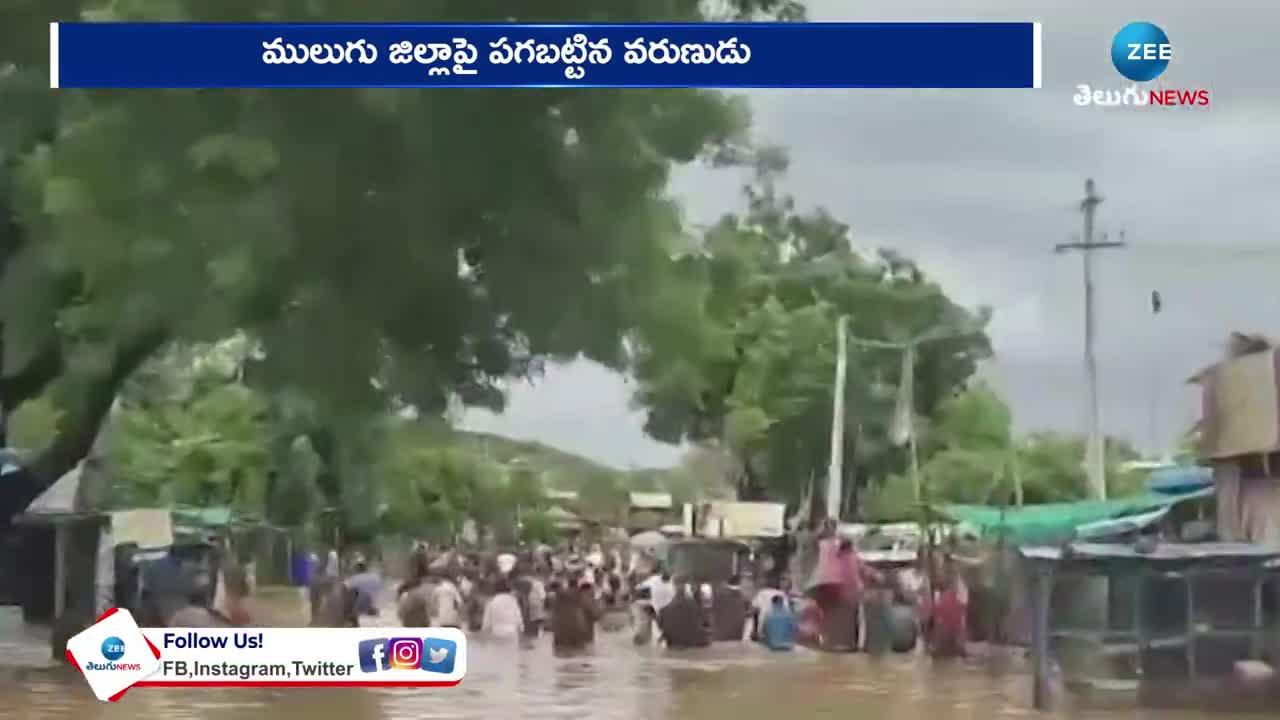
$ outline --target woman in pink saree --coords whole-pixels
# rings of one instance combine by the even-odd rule
[[[878,578],[878,572],[861,562],[852,542],[837,535],[834,521],[827,521],[818,541],[818,559],[809,588],[809,593],[822,611],[821,645],[823,649],[836,652],[852,652],[858,648],[859,607],[865,581]]]

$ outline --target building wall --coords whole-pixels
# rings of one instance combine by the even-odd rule
[[[1224,361],[1203,373],[1198,379],[1202,387],[1202,413],[1200,451],[1203,458],[1226,459],[1254,453],[1275,452],[1280,446],[1280,349],[1263,353],[1255,353]]]
[[[55,532],[53,526],[39,525],[22,529],[24,556],[17,570],[22,580],[20,592],[24,617],[28,622],[48,622],[53,620],[55,585]],[[66,522],[68,535],[67,544],[65,609],[68,614],[82,615],[92,622],[96,596],[96,561],[101,525],[97,518]]]
[[[1263,463],[1257,456],[1217,462],[1214,466],[1218,513],[1217,522],[1219,539],[1228,542],[1250,542],[1280,548],[1280,464]]]

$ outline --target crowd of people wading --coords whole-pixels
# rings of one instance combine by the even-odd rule
[[[576,650],[592,645],[598,633],[630,633],[636,645],[660,644],[670,648],[706,647],[714,642],[756,641],[773,650],[785,651],[799,645],[832,652],[913,650],[922,632],[930,652],[943,657],[964,654],[968,592],[952,558],[944,553],[922,559],[936,562],[932,572],[876,570],[861,560],[854,542],[840,536],[833,521],[797,534],[801,558],[808,552],[812,568],[798,587],[785,568],[766,568],[746,586],[737,575],[713,583],[671,573],[652,549],[606,551],[596,544],[584,553],[573,546],[524,548],[514,552],[476,553],[418,543],[409,559],[407,577],[397,585],[358,556],[342,571],[334,551],[312,581],[312,625],[354,626],[385,623],[383,610],[394,610],[395,620],[403,627],[454,627],[491,640],[530,644],[546,633],[557,650]]]

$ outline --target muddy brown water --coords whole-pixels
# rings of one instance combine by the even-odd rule
[[[0,617],[0,718],[29,720],[161,718],[172,720],[487,720],[499,718],[550,720],[816,720],[824,718],[880,720],[997,720],[1001,718],[1078,718],[1082,720],[1192,720],[1202,713],[1138,710],[1123,702],[1108,708],[1063,701],[1052,714],[1031,710],[1029,679],[1016,662],[997,671],[989,662],[935,662],[920,656],[829,655],[802,650],[773,654],[751,643],[717,645],[706,650],[674,652],[655,647],[635,648],[626,634],[600,636],[594,649],[576,656],[556,657],[546,637],[530,648],[472,640],[468,676],[457,688],[412,690],[298,689],[293,690],[137,688],[115,705],[96,701],[77,673],[66,667],[27,669],[20,667],[48,658],[36,635]],[[1243,720],[1261,720],[1265,716],[1232,715]]]

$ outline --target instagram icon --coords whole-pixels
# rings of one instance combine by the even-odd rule
[[[394,638],[389,641],[390,669],[419,669],[421,665],[423,642],[421,638]]]

